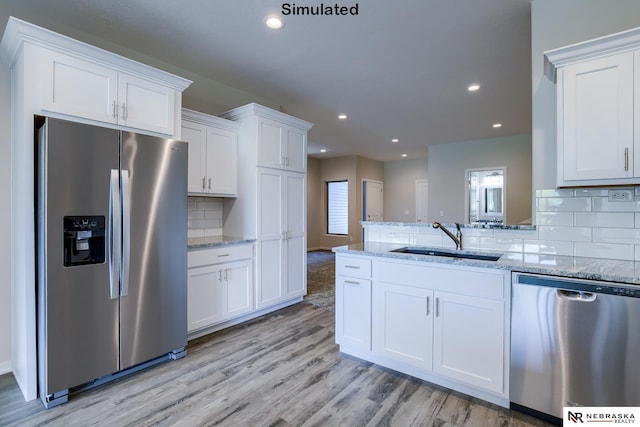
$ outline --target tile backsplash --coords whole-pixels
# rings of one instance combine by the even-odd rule
[[[553,189],[536,191],[536,225],[535,230],[484,229],[463,228],[464,249],[563,255],[640,261],[640,187],[630,187],[634,199],[627,201],[615,201],[610,199],[610,189],[605,188],[591,189]],[[455,248],[453,242],[439,230],[423,225],[405,225],[390,223],[373,224],[369,223],[365,225],[367,241],[373,241]]]
[[[201,197],[196,197],[188,196],[188,237],[202,237],[219,236],[223,234],[223,201],[221,198]]]

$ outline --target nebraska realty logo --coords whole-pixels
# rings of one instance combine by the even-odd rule
[[[282,14],[286,16],[293,15],[329,16],[341,16],[350,15],[354,16],[358,15],[359,9],[358,3],[351,5],[328,4],[322,3],[314,5],[299,5],[295,3],[282,3]]]
[[[617,426],[621,424],[635,424],[638,416],[640,415],[640,408],[636,407],[564,407],[563,426],[582,424],[597,423],[598,426]]]

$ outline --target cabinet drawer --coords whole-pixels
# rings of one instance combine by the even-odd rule
[[[367,278],[371,278],[371,260],[365,258],[347,257],[338,255],[336,258],[336,275],[340,275],[354,277]]]
[[[188,268],[229,262],[244,259],[249,259],[253,257],[253,244],[243,245],[223,246],[214,248],[189,251],[187,255],[187,264]]]
[[[376,261],[374,265],[374,279],[381,282],[401,284],[411,286],[421,287],[455,293],[499,299],[504,299],[504,292],[505,274],[499,270],[464,267],[449,267],[437,264]]]

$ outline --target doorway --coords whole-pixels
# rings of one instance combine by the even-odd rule
[[[506,167],[500,167],[477,169],[469,169],[465,170],[467,183],[465,199],[466,223],[494,223],[501,224],[505,222],[506,216],[505,193],[506,195]]]

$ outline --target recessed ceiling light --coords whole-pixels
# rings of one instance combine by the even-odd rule
[[[401,157],[407,157],[407,154],[403,153],[402,155],[401,153]]]
[[[347,115],[345,114],[342,114],[338,115],[338,118],[341,120],[345,120],[347,119]]]
[[[477,91],[480,89],[480,85],[476,83],[474,83],[468,86],[468,91],[472,92]]]
[[[284,21],[278,16],[274,15],[270,15],[266,17],[264,21],[266,26],[271,29],[277,30],[278,29],[282,29],[284,26]]]
[[[399,141],[399,139],[397,138],[395,138],[390,141],[393,143],[398,143]]]
[[[320,152],[322,153],[324,153],[328,150],[324,149],[321,149]]]
[[[495,123],[491,126],[494,128],[498,128],[502,127],[502,124],[500,123]]]

